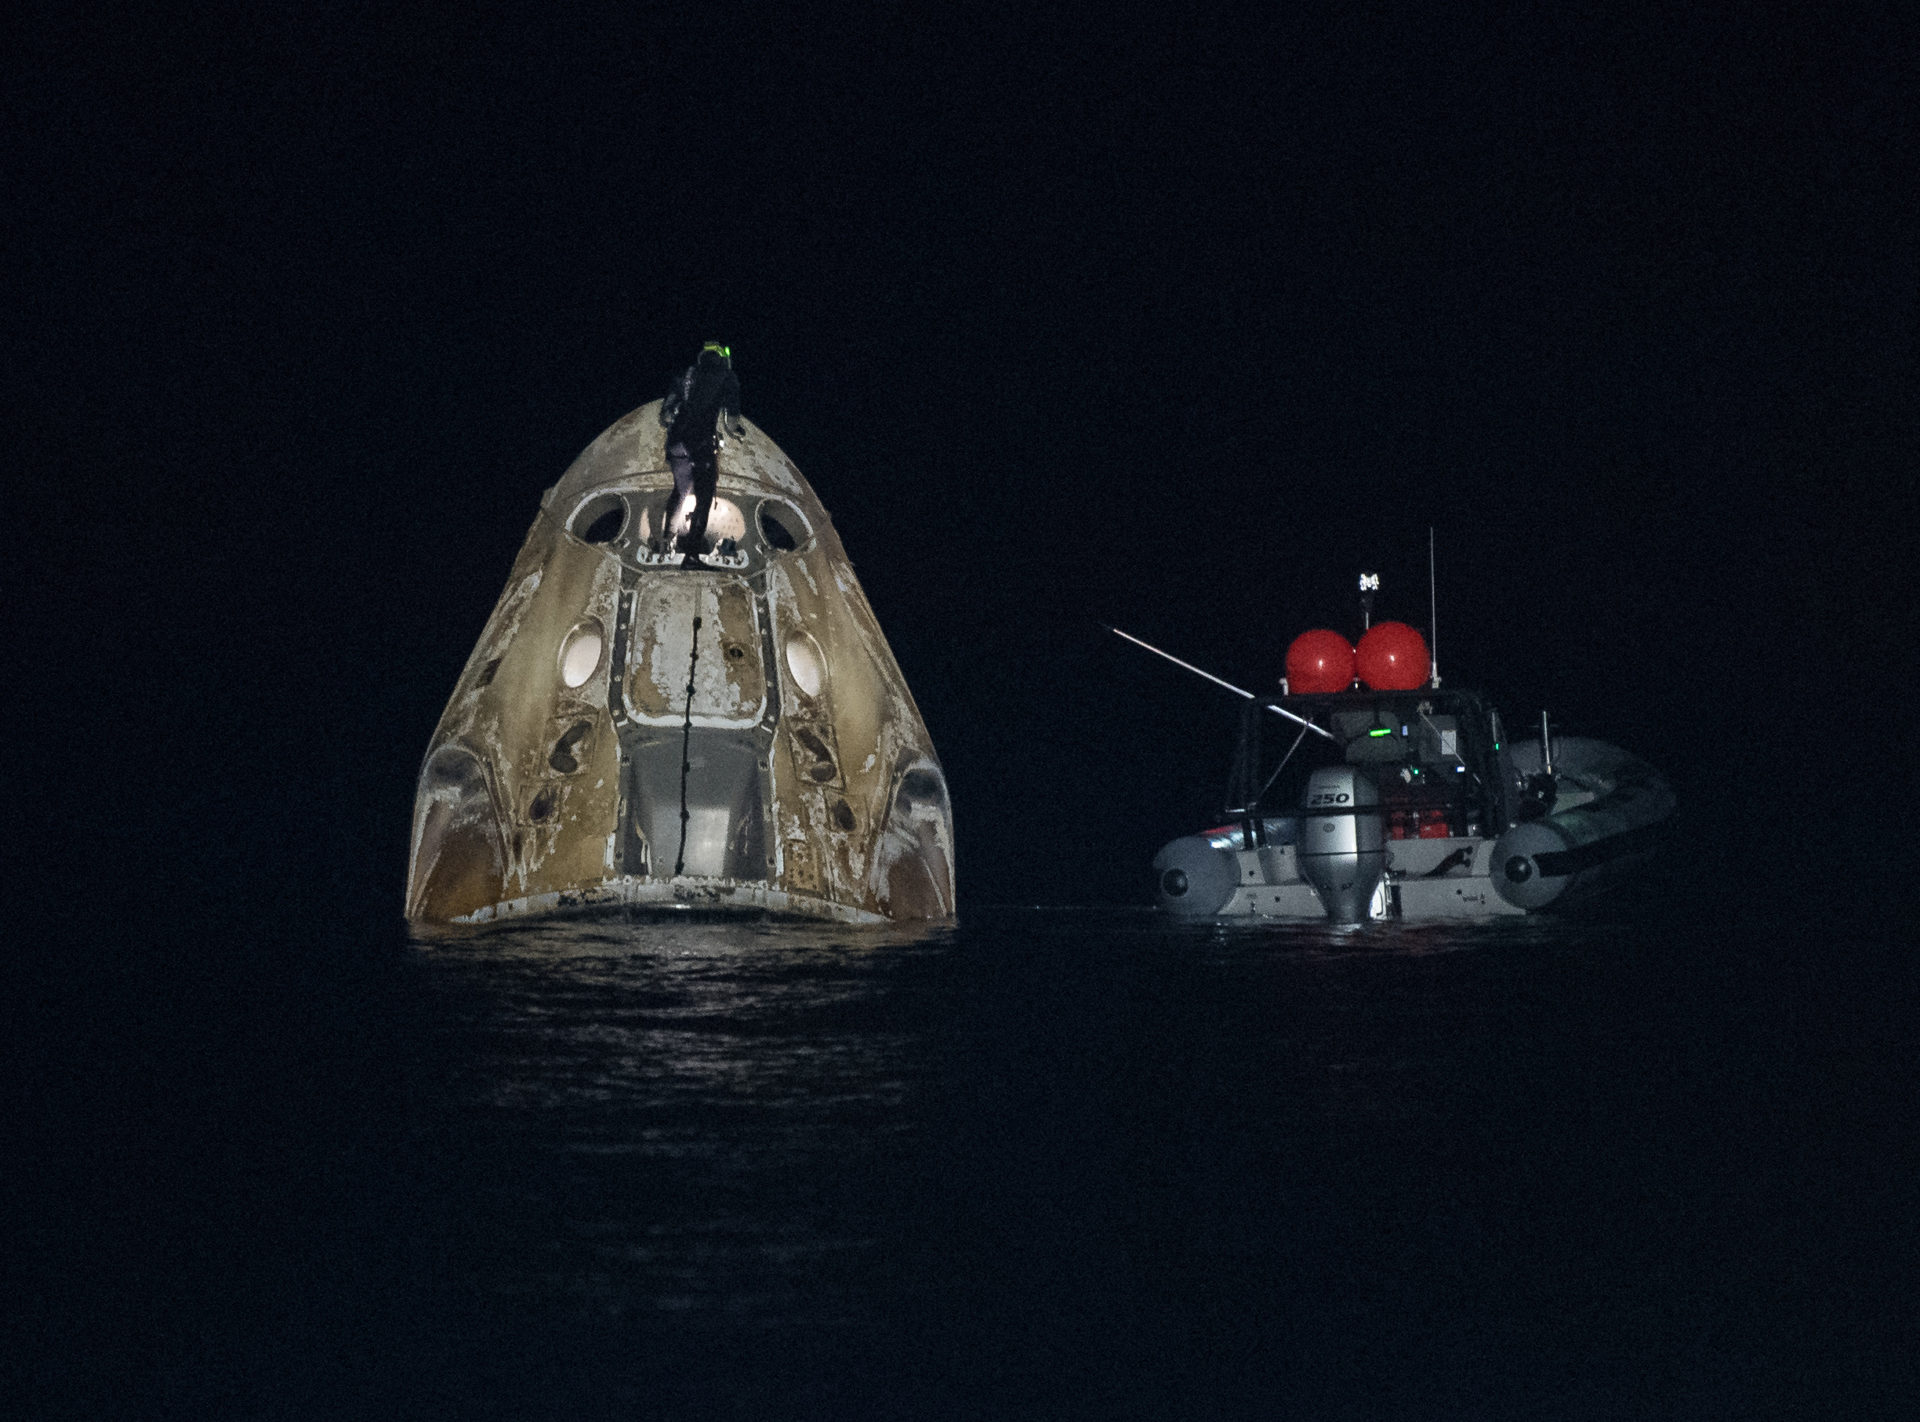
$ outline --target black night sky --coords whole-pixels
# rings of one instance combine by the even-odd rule
[[[604,426],[661,389],[706,337],[733,344],[749,413],[795,458],[830,508],[950,770],[966,902],[1141,901],[1151,848],[1218,808],[1232,704],[1099,632],[1116,622],[1246,684],[1270,687],[1294,632],[1355,625],[1354,574],[1385,572],[1384,614],[1425,622],[1425,529],[1440,546],[1440,664],[1449,680],[1630,746],[1665,769],[1698,812],[1757,758],[1775,768],[1797,718],[1903,665],[1917,319],[1911,35],[1879,21],[1753,10],[1725,23],[1652,10],[1219,9],[1092,28],[1020,10],[843,18],[710,7],[502,14],[464,25],[359,7],[271,6],[242,14],[43,9],[16,23],[6,180],[14,274],[5,352],[24,558],[10,595],[61,661],[104,668],[103,701],[139,724],[142,811],[116,821],[164,857],[186,823],[225,826],[222,875],[264,876],[295,843],[367,903],[398,904],[411,783],[422,747],[544,489]]]

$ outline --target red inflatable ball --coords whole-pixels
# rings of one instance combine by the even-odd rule
[[[1421,687],[1427,680],[1430,670],[1429,652],[1423,637],[1416,629],[1398,621],[1386,621],[1374,625],[1361,638],[1357,651],[1358,674],[1364,685],[1373,690],[1412,690]]]
[[[1343,636],[1330,630],[1316,629],[1305,632],[1294,639],[1286,652],[1285,669],[1289,691],[1296,694],[1320,694],[1346,691],[1352,683],[1355,669],[1355,651]]]

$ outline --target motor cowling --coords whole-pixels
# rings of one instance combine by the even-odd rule
[[[1334,766],[1313,771],[1305,789],[1295,853],[1300,875],[1314,888],[1329,918],[1339,923],[1358,923],[1368,919],[1370,905],[1385,872],[1385,836],[1377,786],[1364,769],[1352,766]]]

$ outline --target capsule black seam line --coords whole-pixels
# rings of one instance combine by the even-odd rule
[[[680,837],[674,872],[674,878],[680,877],[684,869],[684,852],[687,838],[689,817],[687,794],[690,759],[691,718],[696,681],[698,650],[698,636],[702,619],[698,614],[693,617],[686,707],[683,722],[683,751],[681,771]]]

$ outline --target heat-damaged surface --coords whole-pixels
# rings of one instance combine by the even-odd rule
[[[722,439],[706,568],[685,569],[658,536],[672,486],[656,402],[627,415],[593,443],[546,495],[502,595],[433,735],[416,798],[407,899],[408,918],[429,925],[624,904],[784,913],[857,922],[949,918],[955,904],[951,816],[944,778],[921,717],[826,514],[811,488],[773,442],[744,420]]]

